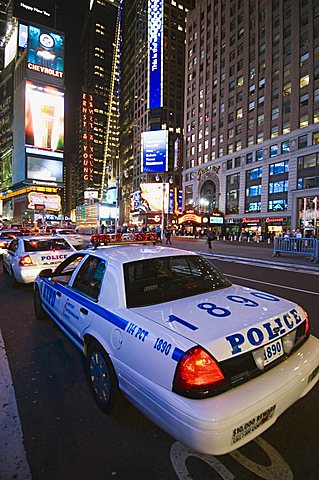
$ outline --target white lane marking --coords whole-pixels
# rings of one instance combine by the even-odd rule
[[[0,330],[0,453],[0,479],[18,478],[25,480],[31,480],[31,475],[29,466],[26,457],[26,452],[23,443],[23,436],[15,396],[14,388],[9,367],[8,361],[2,336]]]
[[[266,285],[280,288],[285,289],[296,291],[312,295],[318,295],[319,297],[319,292],[315,292],[301,289],[282,285],[280,285],[268,282],[261,281],[244,277],[238,276],[233,275],[224,273],[224,275],[230,277],[247,281],[255,283],[260,283]]]

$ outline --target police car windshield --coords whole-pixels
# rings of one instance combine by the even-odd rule
[[[231,284],[215,267],[210,261],[200,256],[189,255],[165,257],[131,262],[124,265],[124,271],[127,307],[130,308],[148,306],[201,294],[207,292],[229,287]]]
[[[49,239],[33,239],[24,239],[24,246],[25,252],[43,251],[64,250],[71,250],[72,248],[63,238]]]

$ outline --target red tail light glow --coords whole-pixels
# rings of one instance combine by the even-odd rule
[[[224,375],[217,362],[207,351],[200,347],[194,347],[183,355],[178,364],[175,374],[173,389],[176,393],[192,398],[203,398],[214,394],[219,393],[227,387],[228,383]]]
[[[0,248],[2,248],[6,247],[6,244],[4,242],[0,242]]]
[[[309,321],[309,317],[307,312],[303,307],[302,309],[304,313],[306,318],[305,319],[305,334],[308,334],[310,329]]]
[[[19,260],[19,265],[22,266],[32,265],[33,263],[31,257],[28,255],[27,255],[23,257]]]

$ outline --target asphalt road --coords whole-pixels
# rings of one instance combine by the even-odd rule
[[[258,479],[283,480],[317,480],[319,476],[318,398],[319,385],[312,390],[309,395],[292,406],[269,430],[240,450],[220,457],[202,456],[189,451],[149,421],[126,401],[121,401],[119,410],[116,415],[104,415],[93,401],[86,382],[81,355],[69,342],[52,322],[43,323],[36,320],[33,311],[32,288],[28,286],[16,290],[11,287],[10,278],[0,271],[1,310],[0,315],[0,328],[11,373],[22,431],[27,463],[33,480],[103,480],[107,479],[168,480]],[[215,259],[216,265],[234,282],[260,289],[301,303],[309,311],[311,328],[314,335],[319,337],[318,307],[319,289],[318,275],[313,271],[289,269],[283,265],[251,264],[248,260],[240,263],[230,258],[231,254],[221,253],[223,260]],[[27,480],[27,471],[17,457],[15,464],[4,466],[4,454],[0,450],[0,480]],[[184,240],[173,240],[175,246],[198,250],[200,245],[206,252],[206,247],[201,243]],[[0,402],[0,425],[6,422],[7,406]],[[12,433],[6,430],[5,435],[9,443]],[[213,245],[213,253],[217,254],[218,245]]]

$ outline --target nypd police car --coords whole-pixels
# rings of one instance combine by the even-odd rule
[[[17,286],[21,283],[32,283],[39,272],[47,266],[55,267],[76,250],[68,241],[63,238],[52,236],[36,236],[23,236],[15,238],[9,245],[3,254],[3,270],[11,275],[13,286]]]
[[[171,248],[142,245],[129,246],[110,246],[90,251],[79,251],[71,255],[54,270],[46,269],[36,278],[34,286],[34,304],[36,315],[40,320],[50,316],[68,337],[85,355],[90,387],[96,402],[103,411],[110,412],[116,403],[118,391],[122,392],[136,407],[165,431],[194,450],[206,454],[224,454],[242,446],[269,428],[285,410],[313,388],[319,377],[319,340],[309,334],[309,321],[306,311],[298,305],[275,295],[233,284],[218,272],[210,260],[195,253]]]

